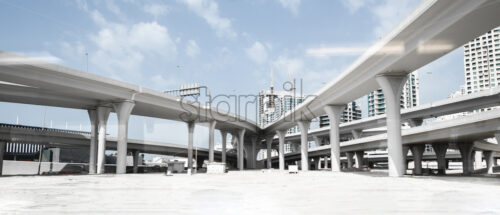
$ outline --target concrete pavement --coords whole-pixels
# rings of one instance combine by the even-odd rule
[[[498,178],[476,177],[399,177],[394,178],[382,177],[388,172],[356,173],[335,173],[327,171],[305,172],[291,175],[284,172],[266,171],[234,171],[224,175],[197,174],[192,176],[184,175],[165,176],[161,174],[100,175],[68,176],[0,177],[0,203],[1,213],[28,213],[35,212],[44,214],[73,213],[87,214],[92,213],[152,213],[185,214],[344,214],[406,213],[419,214],[427,213],[434,214],[463,214],[496,213],[500,210],[498,202],[500,191]]]

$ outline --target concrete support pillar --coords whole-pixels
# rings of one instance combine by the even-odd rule
[[[112,108],[106,107],[97,107],[98,129],[98,143],[97,164],[97,174],[103,174],[105,171],[105,161],[106,141],[106,127],[109,116],[111,109]]]
[[[4,175],[3,174],[3,163],[4,157],[6,146],[6,141],[1,141],[0,139],[0,176]]]
[[[219,132],[221,133],[222,143],[221,160],[222,163],[226,163],[226,154],[227,138],[227,133],[228,132],[220,130],[222,131]]]
[[[493,156],[493,152],[491,151],[484,151],[483,154],[486,162],[487,168],[487,173],[489,174],[493,174],[493,162],[494,164],[493,159],[494,159]]]
[[[133,153],[133,173],[138,173],[138,171],[139,157],[140,157],[139,152],[138,150],[134,150]]]
[[[257,154],[256,149],[257,151],[257,143],[259,139],[260,138],[256,135],[253,135],[251,138],[251,145],[249,154],[251,155],[249,163],[250,161],[251,165],[251,168],[255,169],[257,168],[256,159]]]
[[[324,159],[324,169],[328,169],[328,162],[329,164],[328,160],[328,156],[325,156]]]
[[[482,159],[483,155],[482,151],[475,151],[474,156],[474,169],[477,169],[482,168]]]
[[[355,154],[356,161],[355,168],[360,169],[363,167],[363,163],[364,151],[356,151]]]
[[[89,174],[96,174],[97,172],[97,164],[96,166],[97,161],[98,147],[97,148],[98,136],[98,121],[97,110],[95,109],[89,109],[88,112],[90,120],[91,126],[90,146],[89,153]]]
[[[317,157],[315,158],[314,158],[316,169],[316,170],[320,170],[321,168],[321,157]]]
[[[116,174],[125,174],[126,172],[127,145],[128,137],[128,123],[130,115],[134,106],[135,106],[135,102],[130,100],[112,104],[117,115],[118,121],[118,131],[117,146],[116,169]]]
[[[300,121],[296,124],[298,124],[301,134],[301,170],[303,171],[307,171],[309,170],[309,166],[308,145],[308,130],[310,125],[310,121]]]
[[[408,168],[408,162],[407,158],[409,150],[409,146],[403,146],[403,159],[405,163],[404,169],[405,167],[405,173]]]
[[[433,143],[432,146],[433,150],[435,153],[437,159],[438,169],[438,174],[442,175],[446,174],[447,165],[446,156],[446,152],[448,148],[448,143]]]
[[[214,161],[214,136],[216,121],[214,120],[212,121],[210,121],[209,124],[208,129],[209,127],[209,163],[215,162]]]
[[[191,122],[187,122],[188,130],[188,167],[187,172],[188,174],[192,174],[193,168],[193,150],[194,134],[195,122],[193,121],[189,121]],[[196,158],[197,160],[198,162],[198,158]],[[198,168],[199,168],[198,164],[197,167]]]
[[[240,171],[244,170],[244,154],[243,149],[244,141],[245,129],[242,129],[238,131],[238,141],[237,154],[238,164],[238,168]]]
[[[346,153],[347,163],[347,168],[349,169],[353,168],[354,158],[353,160],[354,153],[352,152],[346,152],[345,155]]]
[[[279,130],[275,132],[278,134],[279,144],[279,170],[285,170],[285,155],[284,146],[285,142],[286,130]]]
[[[341,171],[340,162],[340,133],[339,131],[340,117],[344,109],[345,105],[332,105],[328,106],[325,106],[324,109],[328,116],[330,124],[329,139],[329,140],[331,147],[331,168],[333,172],[339,172]]]
[[[458,146],[461,155],[463,168],[463,173],[464,175],[468,175],[472,174],[473,170],[472,155],[473,143],[457,143],[457,148]]]
[[[266,155],[267,153],[266,160],[267,161],[266,164],[267,168],[270,169],[272,168],[272,162],[271,157],[272,147],[272,143],[274,138],[274,134],[273,134],[266,136]]]
[[[402,74],[400,75],[385,75],[377,76],[376,79],[383,91],[386,105],[387,133],[387,140],[389,172],[389,176],[394,177],[399,177],[404,175],[406,171],[404,158],[403,155],[401,131],[400,99],[403,87],[407,79],[407,74]]]
[[[416,175],[421,175],[422,173],[422,161],[423,153],[425,149],[425,145],[423,144],[417,144],[419,145],[414,145],[410,146],[410,149],[412,153],[413,157],[414,165],[413,174]]]
[[[356,139],[361,138],[362,134],[362,130],[354,129],[356,130],[351,130],[351,133],[355,140]]]

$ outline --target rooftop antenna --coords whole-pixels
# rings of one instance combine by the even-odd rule
[[[294,94],[295,92],[295,85],[293,79],[292,79],[290,71],[288,65],[287,66],[287,72],[289,80],[292,86],[291,85],[290,92],[291,90]]]
[[[274,94],[273,89],[274,91],[273,82],[273,69],[271,65],[270,76],[271,80],[270,85],[270,91],[269,102],[269,106],[267,107],[271,108],[274,108]]]

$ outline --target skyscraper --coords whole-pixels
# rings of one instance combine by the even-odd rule
[[[295,95],[293,91],[274,91],[271,86],[271,90],[263,90],[259,92],[258,101],[258,120],[259,126],[264,126],[272,122],[282,116],[288,111],[292,110],[294,108],[304,100],[304,97],[300,95]],[[297,126],[293,126],[295,127],[290,128],[287,133],[294,133],[299,131]]]
[[[402,91],[400,103],[402,108],[409,108],[417,106],[419,103],[419,87],[418,70],[408,74],[408,79],[405,84]],[[377,90],[372,92],[368,94],[368,116],[374,116],[386,113],[385,112],[385,99],[381,88]]]
[[[497,87],[500,83],[500,26],[499,26],[478,37],[464,45],[464,52],[465,86],[466,93],[469,94],[490,88]]]
[[[354,121],[355,120],[361,119],[362,117],[361,106],[357,105],[355,101],[351,102],[346,105],[342,114],[340,120],[341,123]],[[324,115],[319,117],[320,122],[319,123],[319,127],[324,127],[329,126],[329,119],[327,115]]]

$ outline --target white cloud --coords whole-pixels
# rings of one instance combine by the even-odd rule
[[[350,13],[354,13],[355,12],[366,5],[367,4],[373,1],[371,0],[341,0],[342,4],[346,7],[347,7]]]
[[[88,6],[87,1],[83,0],[77,0],[74,2],[78,5],[77,6],[80,10],[87,11],[88,11]]]
[[[278,0],[281,5],[286,9],[290,10],[291,13],[295,15],[297,15],[299,11],[299,7],[301,3],[301,0]]]
[[[195,40],[189,40],[186,46],[186,51],[185,49],[186,55],[187,55],[194,58],[195,57],[199,55],[200,51],[200,49]]]
[[[385,0],[381,1],[365,0],[341,0],[342,4],[352,13],[353,13],[364,7],[369,7],[369,11],[374,17],[376,24],[373,29],[375,36],[379,38],[386,34],[399,23],[402,19],[408,15],[411,11],[420,1],[410,0]]]
[[[141,67],[146,56],[156,57],[160,57],[166,60],[175,58],[177,53],[176,45],[170,36],[166,27],[155,22],[139,23],[131,25],[127,25],[109,22],[97,11],[91,11],[91,17],[95,23],[102,28],[97,33],[90,36],[91,41],[93,41],[98,49],[89,54],[89,60],[100,70],[109,74],[115,78],[121,79],[125,77],[130,80],[142,78]]]
[[[288,81],[294,81],[298,93],[302,93],[305,95],[313,94],[336,76],[340,73],[342,64],[340,61],[319,61],[303,58],[303,56],[291,57],[283,55],[275,59],[272,63],[274,74],[274,86],[277,91],[284,90],[289,90],[290,85],[284,83]],[[267,78],[269,74],[265,74],[263,77]],[[263,84],[267,85],[267,81]]]
[[[232,28],[231,20],[220,16],[218,8],[218,4],[213,0],[185,0],[181,2],[183,2],[187,5],[189,9],[196,13],[197,15],[201,17],[215,30],[218,37],[234,38],[238,35]]]
[[[176,79],[171,77],[167,79],[162,75],[158,74],[151,77],[150,80],[153,84],[153,88],[157,89],[158,90],[163,90],[174,89],[178,88],[180,82],[181,84],[182,82]]]
[[[384,36],[393,28],[404,18],[409,14],[416,5],[416,1],[408,0],[386,0],[381,4],[375,6],[372,12],[378,21],[380,23],[375,27],[374,32],[377,37],[381,37]]]
[[[259,64],[262,64],[266,62],[268,58],[266,47],[259,42],[257,40],[252,46],[247,49],[246,48],[246,53],[250,59]]]
[[[109,24],[107,22],[106,20],[100,12],[96,10],[95,10],[91,12],[90,11],[90,15],[92,19],[94,22],[95,23],[100,26],[103,27]]]
[[[169,12],[169,8],[166,5],[162,4],[148,4],[143,7],[143,9],[146,13],[150,14],[156,18],[160,17],[161,16],[165,15]]]
[[[18,54],[23,56],[28,57],[33,59],[42,61],[50,63],[59,64],[63,62],[61,59],[55,56],[48,52],[44,51],[34,51],[30,52],[18,52]]]
[[[107,1],[103,1],[106,3],[107,9],[117,16],[123,17],[123,15],[121,9],[115,4],[114,0],[105,0]]]

